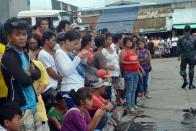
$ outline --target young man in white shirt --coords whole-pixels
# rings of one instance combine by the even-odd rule
[[[43,92],[42,95],[46,108],[47,112],[54,103],[55,102],[56,90],[59,81],[60,83],[62,79],[62,78],[58,73],[56,67],[54,57],[54,50],[56,43],[56,37],[55,33],[50,31],[46,31],[43,35],[43,37],[42,38],[44,43],[43,48],[40,52],[38,56],[38,60],[40,60],[44,65],[46,69],[49,76],[50,82],[50,83],[47,87]]]

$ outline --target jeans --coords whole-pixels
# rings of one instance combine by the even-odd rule
[[[139,78],[139,90],[140,92],[147,93],[148,89],[148,82],[149,72],[147,71],[145,71],[145,75],[141,78]]]
[[[109,119],[110,118],[109,113],[108,113],[104,114],[104,115],[101,119],[99,123],[96,128],[96,129],[101,130],[104,128],[107,123],[107,122]]]
[[[124,72],[125,85],[126,91],[126,101],[129,108],[133,108],[135,105],[135,93],[137,88],[138,80],[138,73],[137,71],[135,72]]]

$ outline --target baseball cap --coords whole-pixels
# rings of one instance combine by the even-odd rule
[[[112,73],[103,69],[99,69],[97,72],[98,77],[101,78],[111,77]]]
[[[74,23],[70,25],[70,28],[73,29],[80,29],[79,25],[75,23]]]
[[[109,84],[110,83],[106,82],[101,78],[99,78],[99,81],[95,83],[91,83],[91,87],[94,89],[100,88],[100,87],[104,86],[108,86]]]
[[[79,26],[79,31],[82,31],[80,32],[87,30],[87,29],[82,26]]]

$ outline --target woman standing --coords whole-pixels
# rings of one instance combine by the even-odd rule
[[[87,58],[87,63],[88,65],[92,65],[92,64],[94,60],[94,54],[93,50],[94,44],[94,40],[93,36],[89,34],[90,35],[84,35],[81,42],[81,50],[84,49],[86,49],[88,51]]]
[[[139,60],[140,64],[145,72],[144,76],[139,79],[139,83],[140,91],[142,92],[142,96],[149,97],[147,94],[148,90],[148,79],[149,73],[151,70],[151,63],[150,65],[151,57],[150,53],[145,47],[146,43],[145,39],[142,39],[142,37],[139,41]]]
[[[133,41],[131,37],[125,37],[123,40],[123,44],[124,48],[120,54],[120,62],[123,73],[124,78],[125,82],[126,92],[126,100],[128,108],[128,112],[131,113],[136,113],[137,109],[138,109],[136,105],[135,104],[135,93],[137,88],[138,80],[138,72],[140,68],[138,57],[138,56],[134,47]]]

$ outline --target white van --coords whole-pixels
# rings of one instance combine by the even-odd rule
[[[28,22],[31,25],[35,25],[39,19],[44,17],[48,19],[49,21],[49,27],[56,27],[58,25],[59,21],[64,20],[66,20],[72,23],[73,22],[73,18],[70,13],[66,12],[67,11],[55,10],[36,10],[32,11],[22,11],[18,13],[17,17]]]

